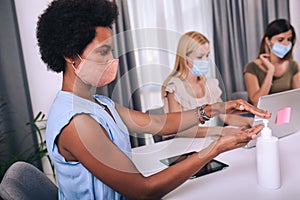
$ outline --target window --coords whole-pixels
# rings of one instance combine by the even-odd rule
[[[144,111],[156,107],[163,105],[161,98],[161,86],[166,77],[171,73],[175,60],[177,44],[181,35],[188,31],[194,30],[202,33],[210,40],[211,48],[211,53],[212,59],[214,59],[213,46],[212,8],[211,2],[208,0],[191,0],[187,1],[181,0],[130,0],[128,2],[129,16],[134,44],[137,67],[138,67],[141,97]],[[215,73],[213,70],[211,74]]]

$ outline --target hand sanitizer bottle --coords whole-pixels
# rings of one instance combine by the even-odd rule
[[[261,132],[261,134],[257,139],[256,148],[257,168],[257,172],[258,184],[262,186],[263,187],[271,189],[276,189],[280,188],[281,183],[280,176],[280,164],[279,159],[278,138],[273,136],[272,137],[272,132],[271,130],[268,126],[268,121],[267,119],[263,119],[264,127]]]

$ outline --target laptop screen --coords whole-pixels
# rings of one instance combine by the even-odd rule
[[[280,138],[296,132],[300,129],[300,102],[299,104],[300,96],[300,89],[296,89],[287,91],[273,94],[260,97],[257,107],[264,110],[267,110],[272,113],[272,117],[269,120],[268,126],[272,130],[272,134],[277,137]],[[263,122],[259,118],[255,116],[253,124],[254,125],[258,124]],[[252,141],[251,144],[248,144],[249,147],[255,146]]]

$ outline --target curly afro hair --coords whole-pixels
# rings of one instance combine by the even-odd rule
[[[54,0],[39,18],[37,24],[37,40],[42,60],[47,64],[50,69],[56,72],[65,72],[65,57],[73,58],[77,54],[81,54],[86,46],[92,41],[95,36],[97,26],[110,27],[118,15],[118,9],[116,4],[107,0]]]

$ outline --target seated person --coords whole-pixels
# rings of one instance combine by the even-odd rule
[[[271,22],[267,27],[261,41],[257,59],[245,65],[244,74],[244,78],[250,102],[256,106],[260,97],[266,95],[284,91],[293,89],[300,88],[300,75],[298,63],[292,59],[293,48],[295,44],[296,38],[294,27],[285,19],[278,19]]]
[[[115,103],[109,97],[94,94],[97,87],[103,87],[115,79],[118,68],[118,59],[114,59],[112,51],[113,47],[113,32],[110,27],[118,14],[118,9],[114,1],[106,0],[54,0],[39,18],[37,26],[37,37],[42,59],[52,71],[63,73],[62,88],[58,93],[53,103],[47,120],[46,139],[47,149],[56,169],[56,175],[59,189],[58,194],[59,199],[99,199],[160,199],[183,183],[213,158],[226,151],[244,146],[260,132],[264,125],[258,125],[246,130],[241,130],[237,133],[218,138],[209,148],[203,149],[181,162],[148,177],[144,177],[138,170],[132,160],[129,132],[140,133],[146,132],[165,135],[189,128],[203,121],[203,116],[213,117],[221,113],[236,110],[245,110],[263,117],[270,118],[270,113],[259,109],[242,100],[237,100],[224,103],[217,103],[205,106],[203,113],[199,113],[199,109],[155,116],[132,110]]]
[[[206,75],[210,68],[214,67],[212,62],[209,57],[210,51],[210,41],[202,34],[196,31],[192,31],[184,34],[180,39],[178,44],[175,65],[172,72],[165,81],[162,88],[162,95],[164,103],[164,109],[165,113],[172,112],[180,112],[193,109],[199,105],[216,103],[217,102],[222,102],[221,96],[222,92],[219,86],[218,79],[206,77]],[[206,123],[198,127],[194,127],[178,134],[179,136],[194,137],[204,137],[210,135],[219,135],[226,132],[231,132],[234,130],[217,126],[217,117],[214,122]],[[252,125],[252,118],[244,117],[232,114],[225,115],[219,115],[223,122],[232,126],[247,126]]]

